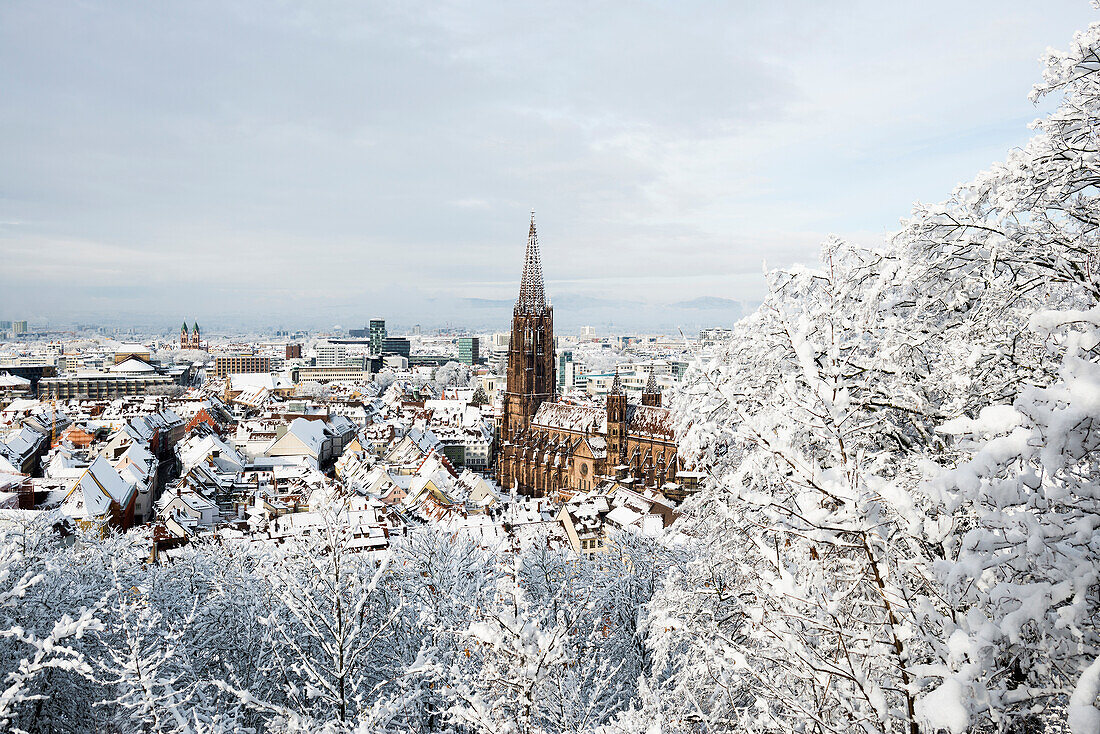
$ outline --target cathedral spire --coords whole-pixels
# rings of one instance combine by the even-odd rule
[[[622,387],[618,367],[616,367],[615,373],[611,388],[611,394],[617,395],[622,394]]]
[[[532,212],[524,265],[519,295],[516,304],[516,311],[523,313],[544,313],[547,307],[533,210]]]
[[[642,395],[642,405],[657,407],[661,407],[661,392],[656,380],[656,370],[651,368],[647,383]]]

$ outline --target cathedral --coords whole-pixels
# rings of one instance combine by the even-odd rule
[[[558,400],[555,391],[555,353],[553,331],[553,309],[545,295],[535,223],[532,215],[519,294],[514,306],[498,455],[497,478],[502,488],[524,496],[564,498],[594,488],[602,478],[632,479],[635,486],[661,490],[674,484],[679,466],[675,436],[669,409],[661,406],[661,395],[651,374],[640,405],[630,404],[616,375],[605,407],[573,404]]]

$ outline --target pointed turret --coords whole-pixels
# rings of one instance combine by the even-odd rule
[[[655,370],[651,370],[647,382],[642,395],[642,404],[649,406],[660,407],[661,403],[661,394],[660,389],[657,385],[655,375]]]
[[[188,327],[186,323],[187,322],[183,322],[181,333],[185,334],[188,333]]]
[[[541,314],[546,311],[547,304],[542,273],[534,215],[532,212],[520,290],[515,306],[515,313]]]
[[[623,389],[621,383],[619,372],[617,366],[615,372],[615,373],[610,392],[615,395],[623,394]]]

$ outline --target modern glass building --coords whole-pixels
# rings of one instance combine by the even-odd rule
[[[379,354],[383,353],[383,342],[387,336],[385,320],[378,318],[369,320],[369,328],[370,350],[372,354]],[[403,354],[408,357],[408,350]]]
[[[408,358],[411,350],[411,345],[409,340],[405,338],[393,337],[385,337],[380,340],[380,354],[385,355],[399,355]],[[372,320],[372,331],[374,322]]]
[[[475,337],[462,337],[458,339],[458,347],[459,361],[468,365],[476,365],[479,361],[479,339]]]

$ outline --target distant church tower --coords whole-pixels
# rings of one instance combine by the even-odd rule
[[[642,395],[642,405],[646,406],[661,407],[661,393],[656,381],[655,374],[655,370],[651,368],[647,382]]]
[[[508,367],[500,436],[502,446],[509,443],[528,428],[535,413],[544,401],[553,400],[556,386],[553,329],[553,310],[545,295],[534,216],[532,213],[519,295],[514,307],[508,358]],[[498,465],[498,481],[503,489],[510,490],[515,480],[505,468],[505,464],[502,460]]]
[[[184,322],[181,329],[180,344],[180,349],[203,349],[202,345],[199,326],[196,322],[193,326],[193,328],[189,334],[187,322]]]

